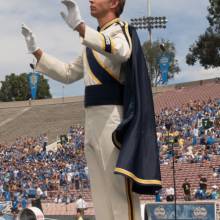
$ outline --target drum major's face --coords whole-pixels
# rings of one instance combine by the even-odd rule
[[[89,0],[90,6],[90,12],[93,17],[100,18],[104,17],[109,11],[110,10],[112,9],[112,5],[114,4],[115,0]]]

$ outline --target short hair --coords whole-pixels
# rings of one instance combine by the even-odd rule
[[[118,6],[116,10],[116,15],[119,17],[122,13],[124,9],[124,7],[126,0],[118,0],[119,2]]]

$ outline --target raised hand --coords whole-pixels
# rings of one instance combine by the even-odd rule
[[[71,0],[64,0],[60,1],[67,7],[68,14],[66,14],[63,12],[60,13],[62,17],[69,27],[75,30],[79,24],[84,22],[81,17],[79,8],[76,2],[77,1]]]
[[[37,48],[36,40],[34,35],[31,30],[32,29],[30,29],[24,24],[23,25],[22,23],[21,32],[25,39],[27,47],[29,53],[32,53],[38,50],[39,48],[38,46]]]

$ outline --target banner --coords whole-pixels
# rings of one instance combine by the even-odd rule
[[[161,75],[161,79],[163,84],[167,82],[168,80],[168,74],[170,66],[170,55],[168,54],[163,54],[160,58],[159,56],[159,61],[158,59]]]
[[[216,213],[215,207],[215,203],[201,203],[195,204],[197,203],[184,203],[182,204],[177,204],[176,211],[178,220],[214,220],[215,218],[215,211]],[[144,217],[149,220],[173,220],[175,219],[175,215],[174,204],[167,203],[167,204],[162,203],[158,204],[154,203],[155,204],[147,204],[145,207],[145,212],[147,216],[148,214],[148,218]]]
[[[169,67],[170,67],[169,63],[165,63],[167,64],[160,64],[160,69],[162,81],[162,83],[166,83],[168,81],[168,77]]]
[[[40,76],[41,75],[37,72],[31,72],[33,73],[29,73],[28,75],[29,89],[30,87],[31,96],[33,100],[36,99],[38,85]]]

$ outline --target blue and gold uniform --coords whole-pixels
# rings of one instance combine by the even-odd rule
[[[138,195],[131,192],[131,188],[129,180],[120,175],[115,175],[114,170],[119,155],[119,151],[112,142],[112,134],[123,119],[123,91],[125,79],[125,74],[123,66],[130,58],[132,51],[132,44],[128,29],[128,24],[118,19],[114,19],[97,31],[87,26],[85,30],[85,37],[80,41],[84,46],[82,55],[69,64],[63,62],[48,54],[44,53],[37,65],[36,70],[45,74],[54,79],[67,84],[74,82],[84,77],[85,87],[85,152],[89,170],[92,194],[97,220],[141,220]]]
[[[101,82],[92,71],[88,61],[86,52],[87,48],[91,49],[93,54],[97,61],[108,73],[111,77],[122,83],[124,80],[123,73],[121,73],[121,64],[127,61],[131,54],[132,49],[131,44],[131,40],[128,31],[128,24],[119,20],[120,19],[115,19],[110,22],[97,31],[87,26],[85,32],[85,37],[81,38],[81,42],[84,46],[82,56],[80,56],[72,62],[68,64],[63,62],[48,54],[44,53],[43,54],[37,66],[37,70],[43,72],[50,77],[56,80],[60,81],[64,83],[69,84],[78,80],[84,77],[85,85],[86,86],[102,84]]]

